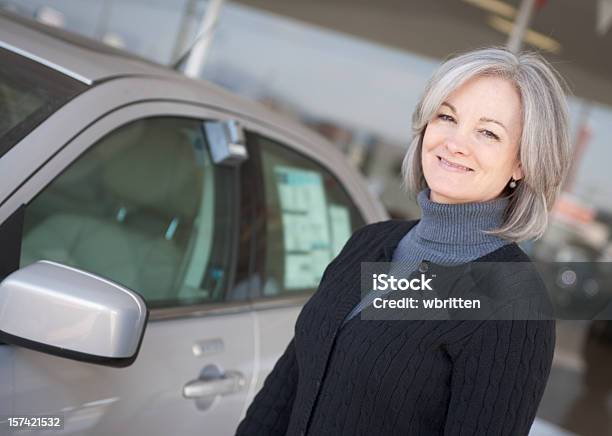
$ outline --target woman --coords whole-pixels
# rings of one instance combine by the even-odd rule
[[[550,371],[555,339],[554,320],[454,321],[386,321],[364,320],[356,314],[372,303],[371,294],[360,300],[360,266],[362,262],[400,261],[421,272],[469,262],[526,262],[530,261],[515,242],[540,237],[546,229],[548,212],[556,198],[569,165],[567,108],[559,77],[545,60],[534,54],[515,55],[505,49],[491,48],[470,52],[445,62],[431,78],[413,116],[414,137],[404,160],[403,171],[408,188],[415,193],[423,214],[419,221],[388,221],[369,225],[357,231],[326,270],[317,291],[302,310],[295,327],[295,335],[251,405],[236,434],[241,435],[442,435],[528,435]],[[496,291],[511,294],[523,286],[516,277],[501,274],[494,277]]]

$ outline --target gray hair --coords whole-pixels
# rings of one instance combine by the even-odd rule
[[[514,84],[521,98],[522,110],[522,132],[519,147],[519,155],[523,176],[514,190],[507,188],[504,192],[511,198],[501,227],[485,232],[513,241],[541,238],[548,224],[548,214],[561,190],[562,184],[570,166],[571,154],[568,127],[568,113],[565,92],[567,86],[555,69],[537,53],[515,54],[504,48],[491,47],[468,52],[444,62],[429,80],[422,97],[415,109],[412,120],[413,137],[402,164],[402,172],[406,188],[414,194],[428,187],[421,167],[421,152],[423,137],[428,123],[435,115],[443,101],[456,89],[470,79],[479,76],[496,76],[505,78]]]

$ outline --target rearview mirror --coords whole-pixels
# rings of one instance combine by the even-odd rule
[[[144,301],[137,293],[96,275],[50,261],[39,261],[12,273],[0,283],[0,341],[71,359],[110,366],[123,367],[131,365],[137,356],[144,333],[148,316],[148,310]]]

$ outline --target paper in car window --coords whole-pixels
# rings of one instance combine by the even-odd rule
[[[330,229],[327,212],[327,206],[322,176],[318,172],[285,166],[276,166],[274,170],[278,188],[283,225],[285,256],[285,272],[284,287],[289,290],[311,288],[317,286],[324,270],[331,259],[331,240]]]
[[[351,225],[350,214],[348,208],[341,205],[334,204],[330,204],[329,211],[329,218],[331,225],[331,235],[332,257],[334,257],[340,252],[344,245],[351,235]]]

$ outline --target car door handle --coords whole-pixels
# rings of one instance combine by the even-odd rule
[[[237,371],[230,371],[221,374],[209,376],[203,373],[198,379],[191,381],[184,385],[183,390],[183,396],[188,399],[194,399],[222,395],[226,395],[241,391],[246,387],[246,381],[244,375]]]

